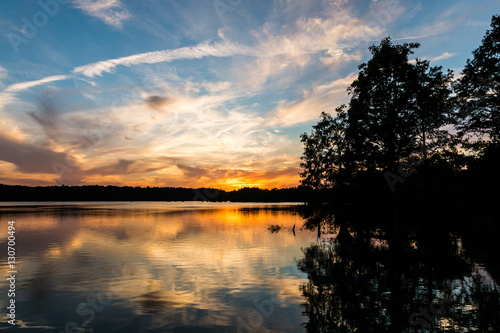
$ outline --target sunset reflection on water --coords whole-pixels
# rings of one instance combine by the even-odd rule
[[[306,275],[297,269],[297,259],[301,257],[301,248],[315,241],[315,234],[299,230],[302,222],[290,205],[268,205],[216,203],[110,203],[106,204],[77,203],[70,205],[43,205],[24,207],[0,207],[2,220],[16,220],[18,247],[19,292],[17,296],[18,316],[26,331],[59,331],[94,328],[95,332],[187,331],[208,332],[249,332],[303,332],[306,319],[302,314],[299,284],[306,282]],[[271,224],[285,227],[281,232],[271,233],[267,229]],[[3,294],[7,288],[7,282],[2,281],[0,287]],[[6,239],[6,227],[0,234],[2,240]],[[291,231],[296,223],[296,235]]]

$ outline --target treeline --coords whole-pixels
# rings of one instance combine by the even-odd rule
[[[276,189],[243,188],[231,191],[227,191],[210,188],[199,188],[195,189],[170,187],[144,187],[87,185],[81,186],[40,186],[34,187],[15,185],[8,185],[0,184],[0,201],[199,201],[222,202],[228,201],[235,202],[304,202],[307,198],[309,189],[301,186],[292,188]]]
[[[371,203],[388,211],[395,211],[382,206],[385,201],[393,206],[396,201],[400,207],[411,201],[413,206],[419,202],[435,203],[452,202],[464,204],[487,202],[490,206],[496,202],[497,196],[489,194],[498,191],[499,181],[500,129],[500,15],[495,15],[479,47],[472,52],[473,58],[469,59],[457,78],[451,70],[443,71],[442,67],[430,65],[430,61],[419,59],[412,60],[408,57],[419,47],[418,43],[393,44],[389,36],[370,48],[373,58],[359,66],[359,75],[348,89],[351,98],[349,104],[339,106],[334,115],[323,112],[319,121],[310,134],[304,133],[301,137],[304,147],[302,159],[302,185],[329,192],[329,196],[312,196],[311,200],[320,202]]]

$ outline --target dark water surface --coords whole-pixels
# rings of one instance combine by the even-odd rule
[[[498,332],[498,286],[484,265],[466,256],[461,239],[450,236],[449,242],[392,244],[386,240],[369,237],[347,237],[342,241],[337,240],[335,234],[317,238],[316,232],[300,230],[303,221],[290,204],[183,203],[150,202],[118,203],[3,203],[0,207],[0,243],[3,250],[1,265],[7,275],[7,221],[16,220],[16,327],[2,320],[0,331],[43,332],[374,332],[396,331],[413,332],[464,332],[471,331]],[[0,284],[2,316],[7,313],[9,282],[4,278]],[[282,225],[284,229],[273,233],[268,230],[269,225]]]

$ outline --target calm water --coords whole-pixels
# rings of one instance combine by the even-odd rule
[[[6,249],[7,221],[16,220],[16,308],[17,330],[28,332],[261,332],[303,332],[307,320],[300,305],[303,301],[299,286],[307,281],[307,275],[298,269],[296,261],[302,257],[301,247],[307,247],[317,239],[314,233],[300,231],[301,219],[291,210],[280,210],[281,205],[182,203],[74,203],[70,204],[22,203],[3,203],[0,228],[1,249]],[[1,308],[6,310],[8,281],[0,280]],[[272,224],[282,225],[287,229],[272,234],[267,228]],[[6,256],[2,255],[1,267],[7,267]],[[1,327],[6,330],[11,326],[2,321]],[[296,222],[297,228],[295,237],[291,230]]]
[[[496,235],[473,229],[453,232],[437,228],[413,228],[410,235],[399,232],[395,238],[382,230],[369,234],[365,226],[352,224],[347,228],[330,225],[333,234],[318,238],[316,230],[300,230],[304,220],[296,213],[294,204],[276,205],[220,203],[115,202],[111,203],[0,203],[0,247],[4,252],[0,266],[7,273],[7,253],[8,221],[16,220],[16,327],[2,321],[0,331],[16,332],[266,332],[500,332],[500,298],[498,257],[494,256]],[[0,306],[7,314],[9,282],[5,279],[0,282]],[[267,228],[272,225],[284,226],[280,231],[272,232]]]

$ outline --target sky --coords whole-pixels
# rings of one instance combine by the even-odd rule
[[[213,187],[229,190],[243,187],[278,188],[297,186],[300,179],[301,133],[310,132],[322,111],[333,113],[336,107],[349,101],[347,89],[358,73],[358,65],[370,59],[369,47],[389,35],[394,43],[417,42],[421,44],[412,57],[426,59],[433,65],[453,70],[457,77],[473,50],[479,46],[494,14],[500,14],[500,2],[496,0],[442,0],[438,1],[356,0],[305,1],[301,0],[177,0],[21,0],[0,2],[0,103],[0,183],[27,185],[91,185]]]

